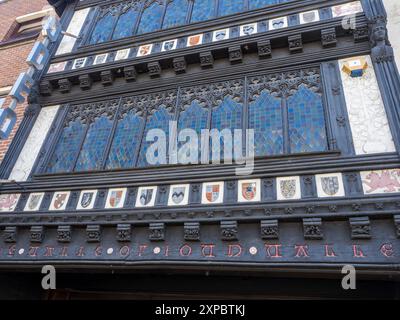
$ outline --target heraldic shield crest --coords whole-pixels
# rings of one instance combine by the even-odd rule
[[[256,197],[257,191],[256,182],[253,182],[249,183],[243,183],[242,186],[242,194],[243,198],[249,201],[254,199]]]
[[[214,185],[210,185],[206,186],[206,199],[210,202],[214,202],[219,198],[220,192],[220,185],[218,184]]]
[[[339,190],[339,180],[337,176],[332,176],[330,177],[322,177],[321,179],[321,183],[323,191],[327,194],[332,196],[337,194]]]
[[[27,206],[29,210],[35,210],[39,204],[41,200],[42,196],[42,194],[33,194],[32,196],[31,194],[29,201],[28,206]]]
[[[151,201],[153,197],[154,191],[153,189],[143,189],[145,190],[141,190],[140,199],[140,203],[144,206],[148,205]]]
[[[184,200],[185,196],[185,187],[174,187],[172,191],[172,200],[175,204],[179,204]]]
[[[119,206],[119,205],[121,202],[123,195],[124,191],[122,190],[112,190],[110,196],[109,202],[110,206],[114,208]]]
[[[55,209],[59,209],[63,207],[67,199],[68,194],[66,193],[61,193],[57,195],[54,202],[54,207]]]
[[[281,193],[284,197],[288,199],[293,198],[296,194],[296,181],[294,180],[284,180],[280,182],[280,187]]]
[[[80,204],[82,208],[88,208],[92,202],[94,196],[94,192],[85,192],[82,196],[81,202]]]

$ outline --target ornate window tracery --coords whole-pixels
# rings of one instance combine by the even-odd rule
[[[280,3],[298,0],[189,0],[128,0],[120,3],[103,6],[99,8],[97,17],[94,21],[87,44],[96,44],[111,40],[115,40],[135,35],[147,33],[191,23],[209,20],[218,17],[243,12],[247,10],[257,9]]]
[[[243,134],[248,129],[254,129],[255,143],[255,156],[261,157],[313,152],[323,152],[328,150],[328,139],[319,68],[310,68],[302,70],[256,76],[247,76],[241,79],[227,80],[214,83],[180,88],[175,90],[123,98],[106,102],[69,107],[58,141],[49,159],[46,172],[52,173],[141,168],[153,165],[173,164],[170,160],[169,140],[175,141],[183,129],[193,129],[198,138],[198,162],[192,163],[209,162],[215,159],[228,160],[227,157],[235,154],[234,146],[241,146],[245,150],[244,136],[234,136],[234,129],[242,129]],[[159,144],[160,148],[155,153],[149,152],[157,159],[148,159],[147,150],[158,142],[159,136],[148,138],[148,133],[153,129],[161,129],[165,134],[165,144]],[[201,134],[204,129],[210,130],[215,129],[220,133],[219,140],[221,148],[213,150],[215,141],[210,137],[201,143]],[[231,138],[227,140],[222,131],[229,128]],[[178,149],[188,141],[178,141]],[[176,121],[177,128],[171,127],[171,121]],[[183,163],[178,156],[177,163]]]

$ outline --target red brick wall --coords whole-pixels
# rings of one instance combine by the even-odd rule
[[[14,22],[16,17],[39,11],[49,7],[47,0],[9,0],[0,4],[0,88],[5,87],[12,86],[21,72],[27,70],[26,59],[33,45],[36,40],[21,42],[10,45],[2,46],[1,41],[9,30]],[[26,105],[21,105],[16,108],[17,118],[17,123],[13,130],[13,132],[7,140],[0,140],[0,162],[2,161],[11,141],[15,134],[22,119]],[[8,101],[3,105],[8,105]]]

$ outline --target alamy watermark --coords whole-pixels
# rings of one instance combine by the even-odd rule
[[[249,129],[244,132],[242,129],[224,129],[220,131],[216,129],[202,129],[199,135],[195,129],[187,128],[178,131],[177,121],[170,121],[168,135],[164,130],[158,129],[149,130],[146,136],[146,142],[151,142],[146,151],[146,160],[149,165],[179,164],[185,165],[190,164],[221,164],[222,158],[224,164],[236,164],[244,166],[235,169],[236,175],[248,175],[252,173],[254,169],[254,157],[255,153],[254,136],[254,129]]]

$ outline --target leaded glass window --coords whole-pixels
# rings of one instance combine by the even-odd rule
[[[129,10],[122,14],[119,18],[114,31],[112,39],[114,39],[113,40],[131,36],[133,34],[134,30],[139,14],[138,9],[136,8],[130,8]]]
[[[163,29],[164,29],[181,25],[185,24],[187,15],[188,14],[189,4],[188,0],[172,0],[168,3],[163,23]]]
[[[296,93],[287,100],[288,108],[290,147],[291,154],[292,153],[315,152],[328,150],[324,111],[324,110],[321,96],[302,85],[301,85]]]
[[[193,8],[191,18],[191,22],[197,22],[209,20],[215,17],[216,5],[216,0],[195,0],[193,6]]]
[[[107,12],[98,20],[96,25],[92,33],[89,43],[91,44],[95,44],[104,42],[110,39],[111,34],[113,31],[114,24],[117,16],[111,12]],[[103,14],[102,12],[101,15]]]
[[[157,1],[153,1],[150,5],[145,8],[142,14],[140,22],[137,33],[140,34],[151,32],[160,29],[162,17],[163,17],[164,7],[162,3],[162,1],[156,0]]]
[[[255,156],[272,155],[278,155],[283,153],[283,125],[282,116],[281,99],[274,98],[267,91],[263,91],[253,102],[249,104],[249,127],[255,130]]]
[[[47,173],[52,173],[69,172],[73,171],[73,169],[77,154],[78,154],[81,142],[84,136],[86,129],[86,124],[81,121],[80,117],[75,119],[67,121],[63,129],[60,137],[56,145],[56,147],[50,160],[47,167]]]
[[[62,127],[58,131],[57,143],[48,161],[46,173],[79,172],[109,169],[125,169],[175,163],[176,158],[169,154],[170,136],[173,142],[184,129],[192,129],[197,136],[199,156],[196,161],[230,160],[226,157],[232,155],[236,158],[244,155],[246,129],[253,129],[255,141],[255,156],[261,157],[314,152],[323,152],[328,150],[329,133],[327,129],[319,68],[309,69],[263,75],[247,76],[240,79],[230,80],[156,93],[117,99],[106,102],[69,107]],[[209,140],[201,144],[203,128],[211,130]],[[187,150],[180,154],[179,149],[187,144],[189,140],[178,142],[178,156],[188,154]],[[148,136],[152,129],[160,129],[154,137]],[[235,136],[235,129],[242,129],[242,135]],[[217,137],[212,138],[213,128],[219,132]],[[149,148],[156,160],[147,157]],[[158,143],[160,139],[159,134],[165,138],[165,144]],[[171,126],[171,121],[177,121],[177,128]],[[221,153],[213,147],[219,144]],[[193,153],[190,148],[190,160]]]
[[[228,15],[245,11],[245,0],[220,0],[219,2],[219,6],[218,11],[220,16]]]
[[[113,139],[106,167],[108,169],[120,169],[133,168],[135,165],[136,155],[137,151],[140,146],[141,137],[145,121],[143,117],[143,111],[136,108],[136,103],[129,98],[128,98],[123,105],[118,118],[117,125]]]
[[[160,106],[153,114],[149,115],[147,119],[146,126],[142,140],[142,144],[139,156],[138,163],[138,167],[144,167],[148,166],[153,162],[155,162],[154,165],[165,164],[155,160],[147,157],[147,151],[151,144],[152,145],[154,141],[146,141],[149,131],[153,129],[158,129],[164,132],[167,143],[153,155],[150,155],[158,158],[160,156],[160,152],[164,152],[168,156],[168,152],[169,128],[170,121],[174,120],[174,115],[169,112],[164,106]]]
[[[253,9],[262,8],[266,6],[279,3],[285,1],[279,0],[250,0],[249,3],[249,9]]]

